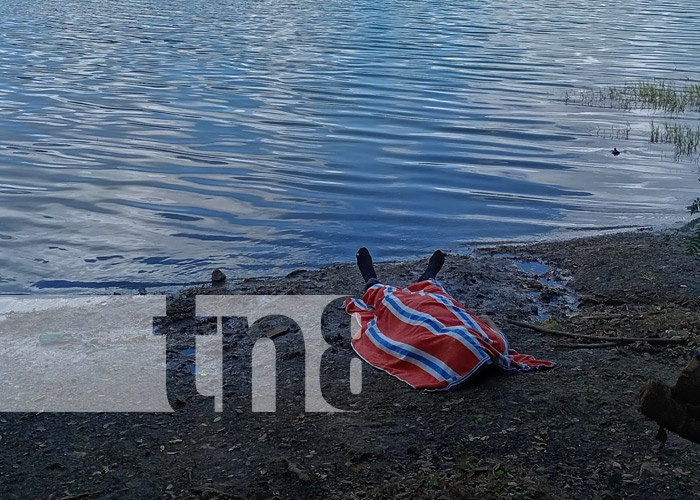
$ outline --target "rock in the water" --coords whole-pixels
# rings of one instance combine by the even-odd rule
[[[226,280],[226,276],[221,270],[217,268],[212,273],[212,278],[211,278],[213,283],[220,283]]]

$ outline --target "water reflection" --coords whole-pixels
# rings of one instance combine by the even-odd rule
[[[460,250],[475,240],[529,237],[553,230],[667,223],[685,218],[683,207],[697,195],[695,167],[671,162],[647,145],[648,114],[565,106],[559,99],[564,89],[653,78],[697,78],[698,8],[694,3],[637,0],[625,9],[603,2],[587,4],[585,19],[578,2],[469,2],[468,6],[439,2],[297,1],[156,2],[145,0],[0,2],[0,292],[22,292],[36,289],[164,286],[204,280],[213,267],[227,268],[229,275],[270,274],[347,259],[360,244],[372,246],[378,258],[407,258],[437,247]],[[620,143],[592,131],[631,124],[630,140]],[[615,159],[608,154],[613,143],[626,152]]]

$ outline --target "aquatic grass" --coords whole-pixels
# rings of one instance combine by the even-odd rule
[[[675,82],[662,81],[642,82],[619,86],[610,86],[594,89],[579,89],[565,92],[564,103],[569,104],[597,107],[607,107],[625,110],[640,109],[661,110],[672,113],[680,113],[688,111],[700,111],[700,83],[688,83],[681,85]]]
[[[675,159],[685,156],[690,156],[696,154],[700,145],[700,126],[693,126],[685,124],[673,123],[663,123],[663,125],[655,125],[653,119],[651,123],[650,143],[666,143],[675,145]]]
[[[631,125],[628,121],[625,126],[611,126],[609,129],[605,128],[598,127],[596,131],[596,137],[602,137],[608,139],[625,140],[629,140],[629,136],[632,129]]]
[[[620,86],[610,86],[593,89],[579,89],[565,92],[564,103],[584,106],[617,108],[622,110],[647,109],[656,115],[665,113],[674,116],[688,112],[700,112],[700,83],[688,82],[684,83],[663,81],[642,81],[637,83]],[[674,157],[677,161],[683,157],[694,156],[700,160],[700,126],[673,121],[657,125],[652,119],[650,130],[650,143],[673,144],[675,148]],[[700,254],[700,215],[700,197],[687,207],[692,219],[681,227],[680,231],[693,233],[687,245],[687,251],[692,254]],[[629,139],[629,122],[626,129],[611,127],[609,137]],[[607,130],[602,135],[607,136]]]

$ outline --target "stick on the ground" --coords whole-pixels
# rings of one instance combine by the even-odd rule
[[[239,495],[230,493],[208,486],[197,486],[190,489],[203,495],[215,495],[219,497],[226,498],[238,499],[242,499],[243,497]]]
[[[574,349],[579,348],[583,349],[584,348],[590,349],[595,348],[605,348],[614,347],[620,345],[625,344],[625,342],[613,341],[615,342],[591,343],[581,343],[577,344],[563,343],[552,344],[553,347]]]
[[[277,337],[285,334],[289,332],[290,329],[289,326],[283,325],[285,326],[279,326],[270,331],[267,335],[268,338],[273,339]]]
[[[86,492],[75,494],[69,494],[59,498],[59,500],[76,500],[86,498],[86,497],[98,495],[100,492],[98,491],[94,491],[96,492]]]
[[[610,337],[593,335],[579,334],[572,333],[545,327],[516,320],[508,319],[508,323],[540,332],[565,337],[579,339],[584,339],[601,342],[608,342],[612,341],[620,343],[645,342],[651,344],[684,344],[687,340],[680,338],[656,338],[634,337]]]

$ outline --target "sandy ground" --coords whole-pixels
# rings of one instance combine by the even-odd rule
[[[700,347],[700,259],[687,256],[680,236],[644,232],[514,247],[482,248],[469,255],[450,255],[439,278],[448,290],[475,313],[490,315],[507,334],[516,350],[559,363],[555,370],[513,375],[492,372],[459,392],[418,391],[380,371],[362,364],[362,393],[353,395],[348,384],[351,366],[350,321],[337,300],[327,307],[322,320],[324,340],[330,345],[322,359],[320,385],[325,401],[350,413],[309,413],[304,411],[304,348],[297,326],[280,317],[267,317],[249,326],[239,318],[223,319],[223,412],[215,412],[214,399],[197,395],[199,372],[193,368],[196,337],[217,332],[216,319],[194,316],[195,296],[245,294],[361,296],[362,284],[354,264],[342,264],[319,270],[298,270],[283,278],[257,278],[186,290],[168,299],[168,315],[155,329],[167,339],[167,394],[173,413],[0,413],[0,498],[76,499],[81,498],[477,498],[539,499],[700,498],[700,446],[671,435],[663,450],[655,440],[657,426],[641,417],[634,405],[635,393],[652,376],[672,384],[694,348]],[[276,413],[258,413],[251,410],[251,350],[255,340],[274,331],[278,377]],[[582,348],[579,342],[507,324],[511,318],[577,333],[609,336],[683,338],[687,343],[669,346],[638,343],[605,348]],[[426,264],[426,260],[376,265],[382,281],[401,286],[414,281]],[[101,346],[70,344],[45,348],[83,353]]]

